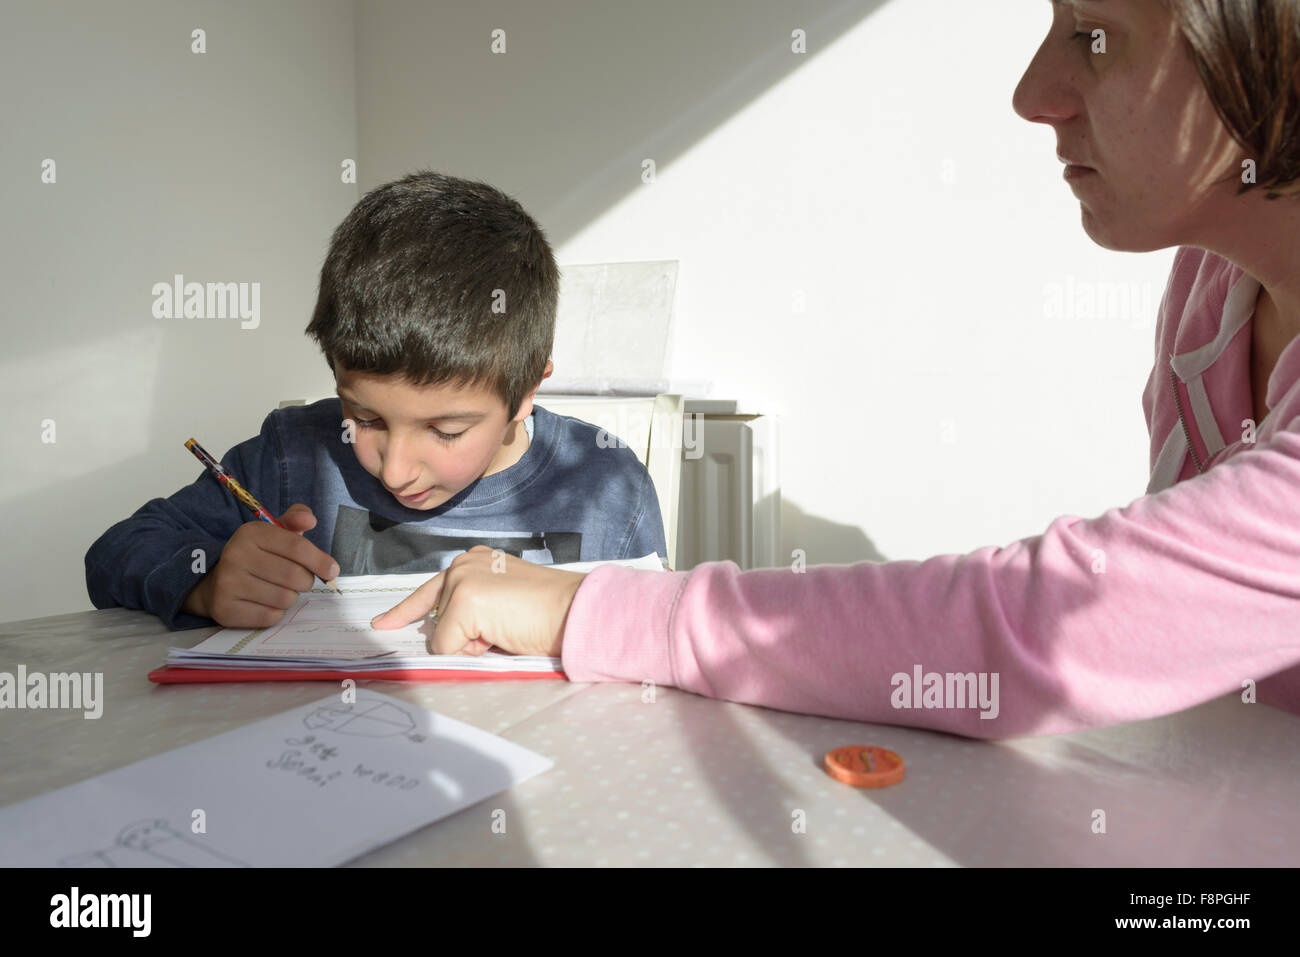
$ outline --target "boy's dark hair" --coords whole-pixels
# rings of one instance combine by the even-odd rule
[[[320,346],[328,363],[367,374],[400,376],[414,386],[453,383],[470,387],[487,386],[502,397],[511,418],[542,379],[553,344],[559,277],[553,253],[540,227],[515,200],[489,185],[422,170],[367,192],[335,231],[321,272],[317,305],[306,331]]]

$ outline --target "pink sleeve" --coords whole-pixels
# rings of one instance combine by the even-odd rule
[[[1300,416],[1267,442],[1200,475],[1089,520],[1061,516],[1042,534],[1007,545],[913,561],[741,571],[731,562],[708,563],[686,573],[655,573],[608,567],[589,573],[571,607],[563,645],[564,668],[572,680],[654,681],[704,695],[791,711],[880,723],[911,725],[984,738],[1058,733],[1170,714],[1300,665]],[[962,684],[942,676],[983,673],[997,706],[955,706],[951,696],[934,708],[897,678],[919,676],[932,687],[931,672],[957,691]]]

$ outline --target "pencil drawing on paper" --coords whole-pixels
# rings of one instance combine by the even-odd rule
[[[328,729],[340,734],[370,737],[380,737],[405,734],[414,730],[416,724],[408,711],[386,701],[360,701],[353,705],[330,705],[317,708],[302,720],[309,729]]]
[[[242,861],[219,852],[172,828],[166,819],[144,819],[130,824],[123,828],[110,847],[60,859],[60,865],[70,867],[182,867],[251,866]]]

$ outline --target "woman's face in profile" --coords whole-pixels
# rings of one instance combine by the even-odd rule
[[[1062,159],[1094,170],[1071,179],[1069,186],[1080,201],[1084,230],[1101,246],[1115,250],[1146,251],[1184,244],[1207,245],[1216,225],[1229,218],[1244,154],[1217,116],[1176,25],[1160,0],[1052,0],[1052,27],[1014,92],[1013,107],[1024,119],[1050,124],[1057,134],[1057,153]],[[1104,30],[1104,53],[1092,33]],[[1233,179],[1214,185],[1227,174]]]

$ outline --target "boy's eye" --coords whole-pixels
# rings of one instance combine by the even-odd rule
[[[434,427],[429,428],[435,435],[439,439],[446,442],[451,442],[463,435],[465,430],[459,433],[445,433]],[[358,428],[363,429],[369,429],[377,427],[381,420],[377,419],[367,419],[354,418],[353,420]]]

